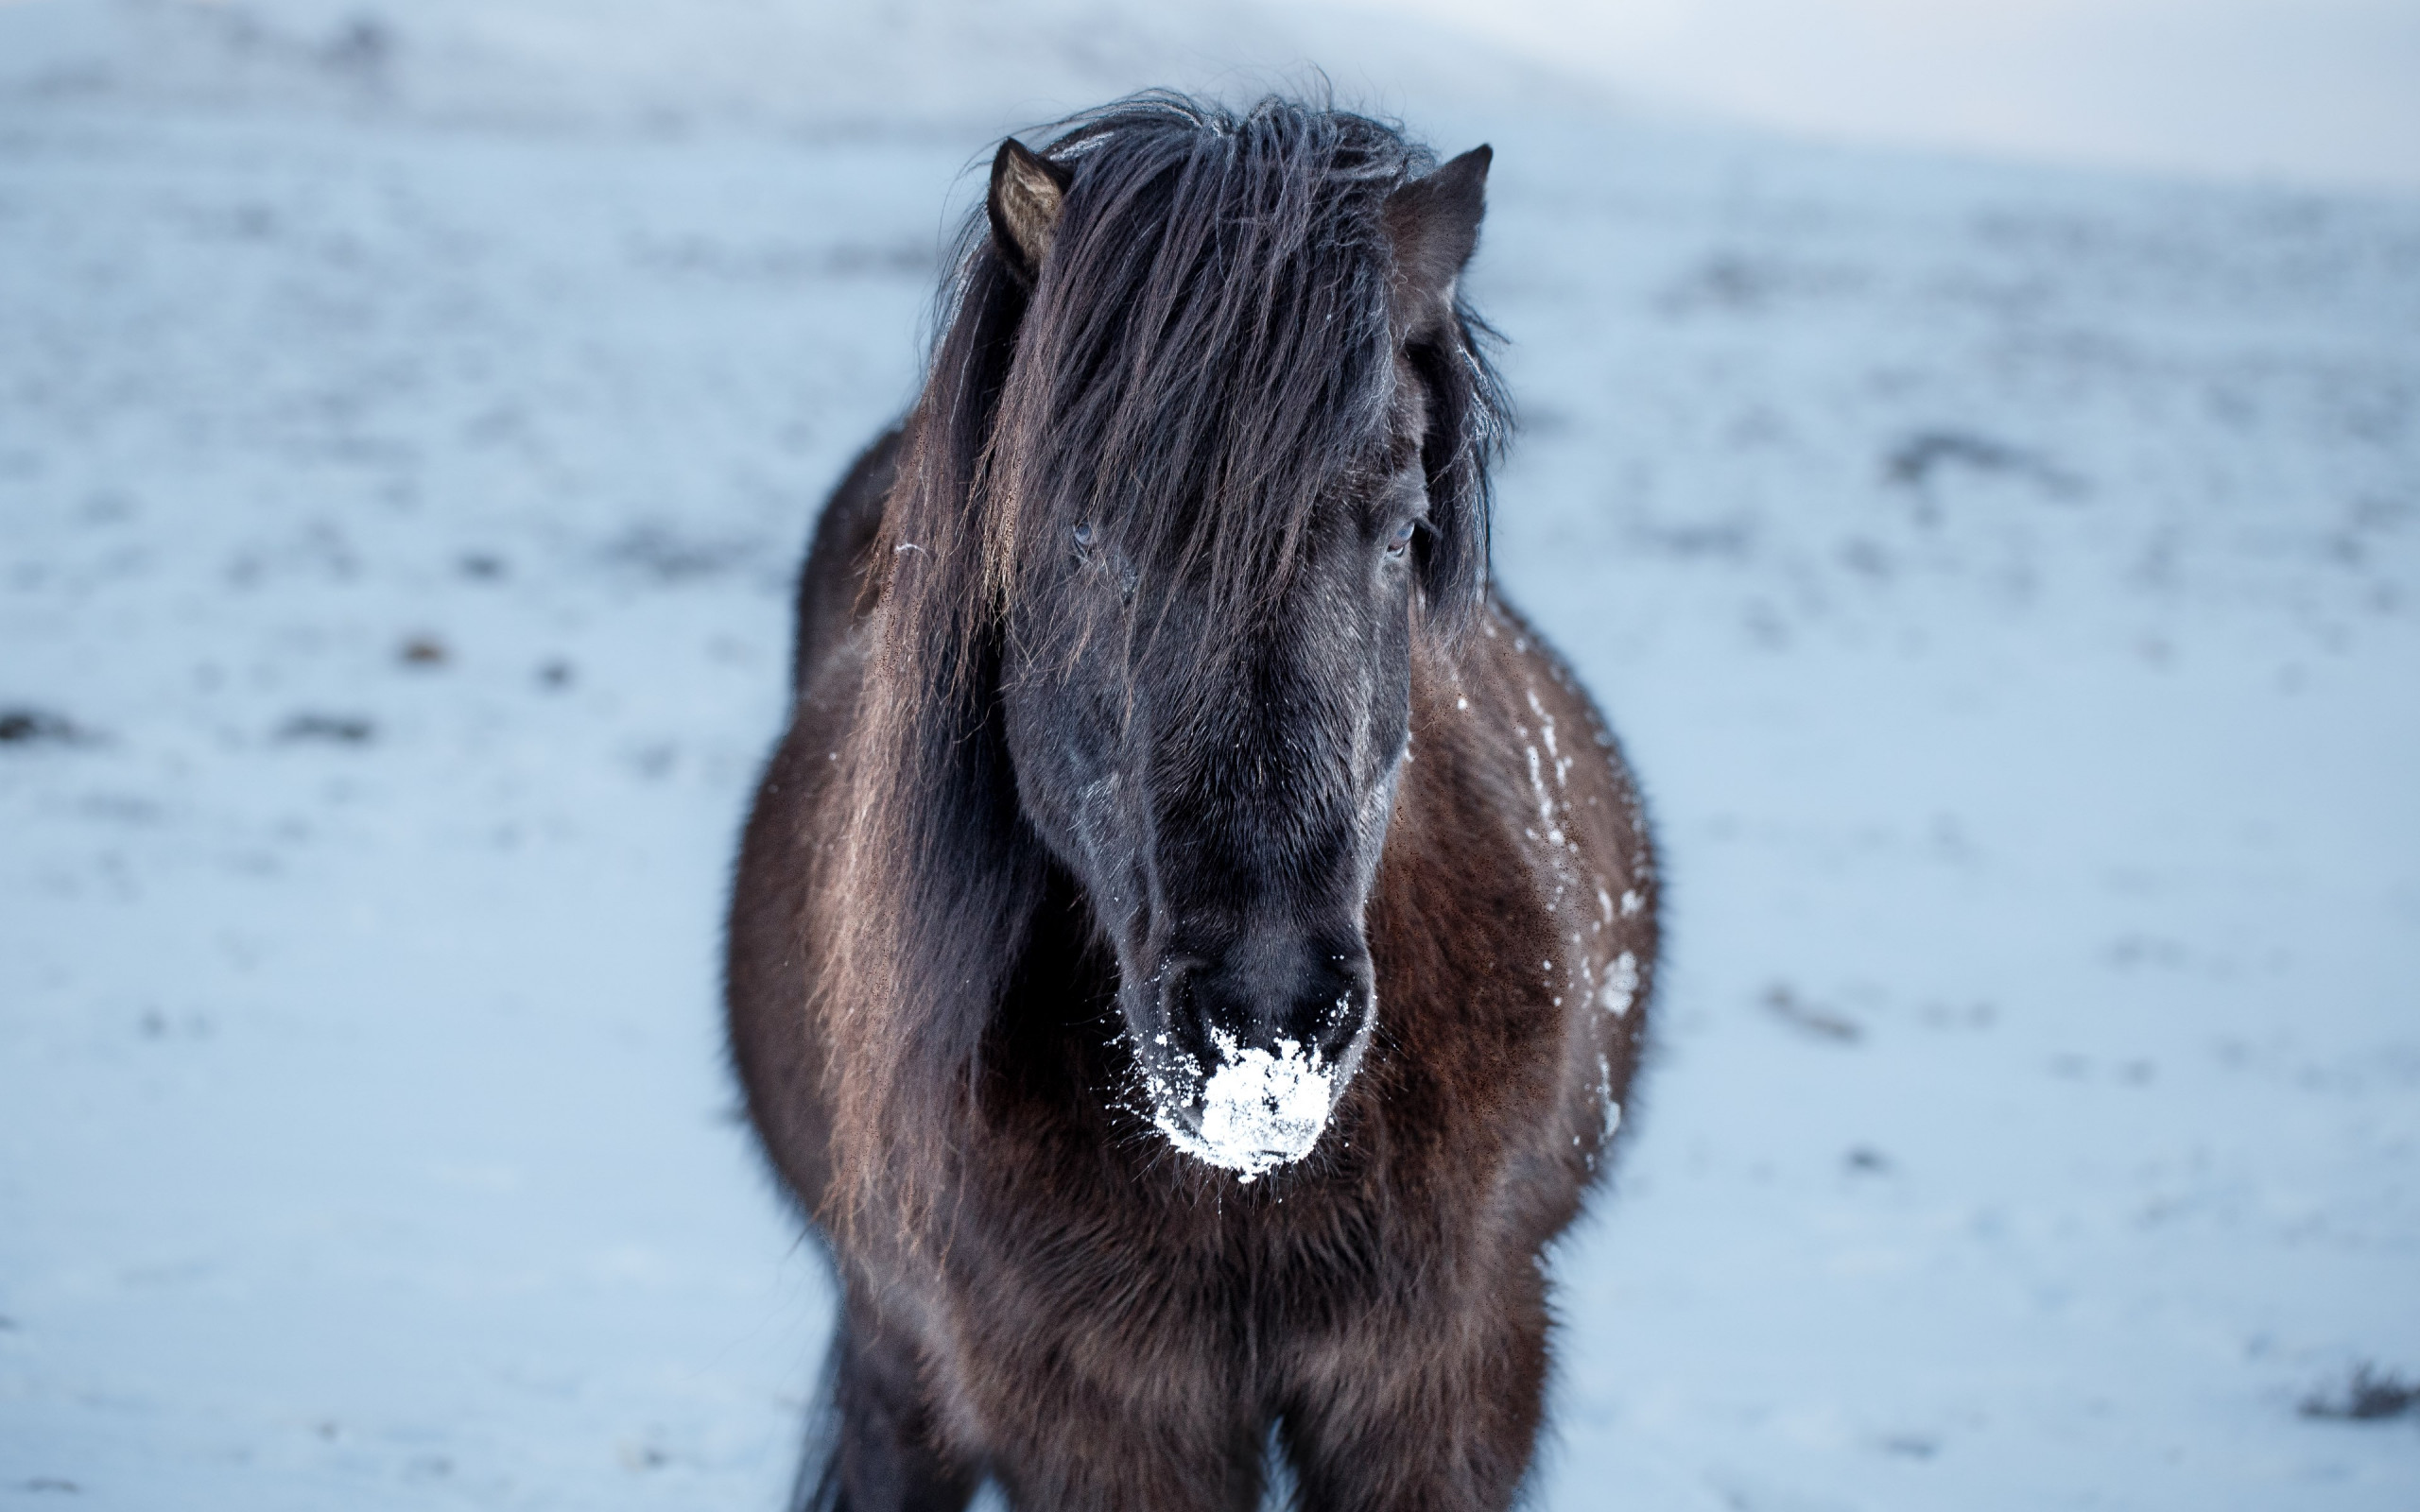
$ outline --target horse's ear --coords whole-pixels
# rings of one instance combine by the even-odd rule
[[[1483,145],[1456,158],[1426,176],[1404,184],[1389,196],[1383,217],[1394,254],[1393,298],[1398,327],[1407,339],[1425,334],[1451,316],[1456,280],[1474,249],[1484,207],[1484,187],[1493,149]]]
[[[1073,174],[1072,169],[1036,155],[1012,137],[1003,141],[992,165],[987,208],[993,239],[1006,265],[1027,288],[1033,287],[1051,242]]]

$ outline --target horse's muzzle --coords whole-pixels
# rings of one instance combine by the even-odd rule
[[[1207,957],[1171,952],[1155,973],[1160,1028],[1140,1050],[1155,1124],[1182,1151],[1251,1179],[1276,1166],[1301,1160],[1315,1147],[1366,1043],[1374,1006],[1370,961],[1358,938],[1322,941],[1298,936],[1262,939]]]

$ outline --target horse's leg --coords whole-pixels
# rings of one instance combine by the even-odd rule
[[[1294,1360],[1278,1434],[1300,1486],[1297,1505],[1319,1512],[1499,1512],[1512,1503],[1530,1459],[1542,1414],[1547,1365],[1544,1281],[1524,1263],[1471,1315],[1444,1320],[1412,1318],[1386,1309],[1303,1349]]]
[[[947,1451],[940,1442],[913,1347],[893,1331],[884,1331],[864,1307],[845,1305],[829,1368],[831,1386],[823,1463],[804,1465],[792,1503],[797,1512],[962,1512],[979,1483],[979,1471]]]

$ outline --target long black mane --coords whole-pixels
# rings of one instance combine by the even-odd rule
[[[831,1006],[888,1015],[876,1057],[838,1070],[839,1136],[914,1143],[943,1125],[1043,888],[1040,849],[1022,826],[995,707],[1007,610],[1079,523],[1118,540],[1148,604],[1162,575],[1205,589],[1212,644],[1229,639],[1281,583],[1313,510],[1360,473],[1383,471],[1403,374],[1418,381],[1430,520],[1416,547],[1424,618],[1442,628],[1459,625],[1485,593],[1491,461],[1506,426],[1502,392],[1479,345],[1487,329],[1458,301],[1442,328],[1404,332],[1384,212],[1389,196],[1435,162],[1393,128],[1361,115],[1271,97],[1241,112],[1155,91],[1069,118],[1041,152],[1071,176],[1048,259],[1033,284],[1004,258],[977,210],[961,234],[949,302],[874,555],[874,647],[850,782],[858,797],[836,881],[853,898],[852,924],[822,973],[823,989],[857,999]],[[918,1162],[864,1160],[856,1170],[913,1171]]]

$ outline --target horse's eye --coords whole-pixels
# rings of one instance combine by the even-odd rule
[[[1407,520],[1398,525],[1390,538],[1386,549],[1387,555],[1392,558],[1400,558],[1405,554],[1416,529],[1416,522]]]
[[[1073,538],[1076,544],[1080,549],[1088,549],[1093,543],[1095,537],[1094,529],[1089,523],[1081,523],[1073,527]]]

